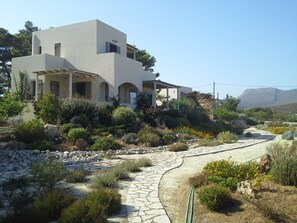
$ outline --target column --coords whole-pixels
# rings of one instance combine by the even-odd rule
[[[68,89],[69,87],[69,95],[68,93],[69,99],[72,99],[72,84],[73,74],[71,71],[69,74],[69,84],[68,82],[69,86]]]
[[[166,100],[166,107],[168,111],[169,109],[169,89],[167,85],[166,92],[166,97],[167,95]]]
[[[153,91],[152,100],[152,104],[155,110],[156,108],[156,84],[154,81]]]
[[[35,101],[39,100],[38,99],[38,92],[39,88],[38,90],[39,83],[38,74],[36,73],[35,87]]]
[[[180,89],[178,86],[177,91],[177,110],[181,109],[180,108]]]

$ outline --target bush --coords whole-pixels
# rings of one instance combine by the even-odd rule
[[[42,187],[47,187],[48,189],[52,189],[55,185],[58,182],[63,179],[66,173],[66,168],[64,164],[60,162],[52,160],[43,160],[42,162],[33,164],[31,170],[32,178]]]
[[[88,136],[87,130],[83,128],[72,128],[74,129],[70,129],[67,135],[69,139],[73,140],[75,144],[76,140],[81,139],[87,140]]]
[[[115,176],[117,180],[125,180],[130,178],[129,175],[128,170],[124,168],[123,169],[123,165],[119,165],[114,167],[113,167],[111,171],[114,176]]]
[[[17,115],[15,116],[10,117],[7,119],[7,123],[14,128],[15,128],[19,125],[23,123],[24,121],[22,117],[23,116]]]
[[[173,118],[171,116],[161,115],[159,118],[160,123],[162,124],[164,123],[166,127],[171,129],[174,128],[178,127],[179,125],[179,123]]]
[[[86,170],[80,169],[81,170],[76,170],[69,173],[66,179],[66,182],[69,183],[75,183],[84,182],[86,181],[86,177],[88,173]]]
[[[117,177],[111,170],[104,170],[106,171],[102,171],[97,178],[93,181],[92,186],[92,187],[96,189],[105,188],[116,188],[118,186]]]
[[[85,199],[87,204],[91,207],[99,206],[101,205],[106,208],[105,210],[106,215],[110,215],[118,213],[121,209],[121,195],[114,189],[108,189],[102,188],[89,193]]]
[[[235,134],[228,131],[224,132],[220,132],[218,136],[218,140],[224,143],[233,143],[238,141],[238,137]]]
[[[159,146],[161,142],[161,141],[160,137],[156,134],[151,132],[146,133],[148,134],[141,134],[139,137],[139,141],[145,145],[148,146]]]
[[[140,166],[137,162],[131,160],[127,160],[122,163],[122,167],[128,171],[133,173],[138,172],[140,172],[141,171]]]
[[[112,115],[114,108],[112,105],[107,104],[103,104],[99,106],[99,120],[101,124],[107,125],[111,124],[112,120]]]
[[[245,135],[247,137],[252,137],[252,133],[250,132],[246,132]]]
[[[87,223],[94,222],[103,223],[107,222],[107,218],[105,214],[105,207],[102,205],[92,206],[84,200],[78,200],[65,209],[63,211],[59,220],[59,223]]]
[[[247,164],[234,162],[233,161],[225,160],[221,160],[217,161],[213,161],[208,163],[207,164],[203,169],[205,173],[209,175],[208,177],[208,181],[211,182],[219,184],[223,186],[226,186],[232,189],[236,188],[238,182],[255,178],[258,174],[259,173],[257,165],[255,163],[251,162]]]
[[[71,129],[75,128],[75,125],[72,123],[66,123],[62,125],[61,125],[59,129],[62,134],[68,134],[68,133]]]
[[[72,118],[83,114],[87,117],[90,123],[95,124],[98,120],[99,122],[99,116],[98,107],[95,103],[90,100],[85,98],[76,97],[71,99],[67,98],[66,98],[62,100],[61,109],[61,122],[64,123],[69,123]]]
[[[49,150],[53,150],[53,145],[50,141],[44,140],[38,140],[34,141],[31,145],[31,149],[34,150],[40,150],[44,151]]]
[[[135,133],[128,133],[124,135],[121,139],[124,143],[129,144],[136,144],[138,137],[139,136]]]
[[[286,185],[297,186],[297,158],[295,157],[284,156],[277,160],[278,161],[273,162],[272,168],[270,172],[271,175],[275,181],[282,184],[282,185]]]
[[[45,123],[56,124],[58,121],[60,115],[61,107],[61,102],[57,96],[53,94],[47,94],[42,96],[42,99],[36,102],[34,107],[36,112],[37,117],[42,119]]]
[[[207,174],[202,172],[203,173],[200,173],[192,177],[190,177],[188,181],[190,185],[196,188],[200,187],[207,184]]]
[[[19,99],[16,94],[8,93],[7,92],[0,100],[0,117],[4,117],[5,119],[9,117],[20,115],[25,107],[26,107],[25,103],[24,103],[20,100]]]
[[[284,185],[292,185],[297,186],[297,142],[295,141],[294,141],[290,144],[283,144],[277,143],[272,145],[267,149],[272,159],[272,168],[270,172],[271,176],[273,177],[275,181]]]
[[[149,167],[153,165],[150,159],[144,157],[139,159],[136,161],[136,162],[138,166],[143,167]]]
[[[134,128],[137,123],[137,114],[131,109],[127,107],[119,107],[115,109],[112,114],[112,121],[117,125],[123,125],[129,129]]]
[[[90,147],[91,150],[98,151],[103,150],[101,151],[115,150],[119,150],[121,149],[121,145],[116,142],[113,138],[109,137],[102,137],[98,139],[97,139],[94,144]]]
[[[15,128],[14,133],[17,140],[27,143],[32,143],[37,140],[41,140],[45,138],[44,126],[41,122],[41,121],[37,119],[33,119],[33,120],[26,122],[22,123]]]
[[[282,139],[291,140],[295,139],[294,138],[294,135],[295,131],[294,131],[290,130],[292,131],[287,131],[282,134]]]
[[[227,108],[223,107],[219,107],[214,110],[214,118],[220,120],[225,121],[229,121],[233,120],[238,119],[238,114],[236,112],[228,110]]]
[[[207,139],[200,139],[202,140],[198,140],[197,143],[199,146],[212,147],[218,146],[222,144],[223,143],[217,140]]]
[[[267,129],[269,130],[267,131],[269,131],[273,134],[282,134],[286,132],[287,131],[293,131],[296,129],[293,127],[271,127]]]
[[[81,126],[84,128],[86,128],[91,124],[92,120],[90,120],[88,116],[85,114],[80,114],[76,116],[74,116],[71,120],[70,118],[70,123]]]
[[[209,118],[203,111],[195,109],[196,110],[192,110],[187,113],[187,118],[193,127],[194,126],[204,126],[205,122],[208,122],[209,120]]]
[[[188,150],[188,145],[184,143],[174,143],[176,144],[172,144],[168,146],[168,150],[174,152],[184,151]]]
[[[74,202],[74,198],[73,197],[70,193],[66,193],[65,191],[61,190],[54,190],[43,194],[36,199],[33,203],[33,208],[44,214],[44,215],[49,217],[52,221],[57,220],[60,216],[63,209],[67,207]]]
[[[199,193],[199,197],[202,204],[204,205],[209,209],[213,211],[216,211],[221,210],[225,208],[230,204],[231,198],[230,191],[228,188],[218,185],[208,185],[202,187]]]
[[[176,139],[174,135],[170,134],[164,134],[162,138],[162,140],[166,145],[169,144],[173,143]]]
[[[180,117],[181,118],[176,118],[175,120],[178,124],[178,126],[191,126],[191,124],[186,118]]]
[[[32,208],[23,208],[17,212],[13,214],[9,214],[3,218],[2,218],[0,222],[3,223],[44,223],[49,223],[51,222],[49,218],[42,213]]]

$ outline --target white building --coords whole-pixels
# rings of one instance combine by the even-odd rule
[[[141,63],[135,60],[135,53],[137,49],[127,43],[127,35],[120,31],[98,20],[92,20],[90,21],[39,31],[33,33],[32,40],[32,56],[13,58],[12,63],[12,81],[18,81],[20,71],[28,73],[31,83],[32,89],[32,93],[37,100],[39,94],[53,93],[60,97],[67,97],[71,98],[74,94],[78,94],[87,98],[97,103],[101,103],[107,101],[112,97],[118,97],[121,104],[128,105],[134,105],[136,97],[140,92],[144,92],[151,98],[153,107],[156,107],[156,93],[157,89],[168,89],[173,87],[178,89],[180,87],[157,80],[154,73],[144,71]],[[16,84],[12,83],[12,91]]]

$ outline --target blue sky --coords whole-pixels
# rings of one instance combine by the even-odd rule
[[[157,59],[155,70],[161,74],[160,79],[174,84],[192,87],[193,90],[212,93],[212,83],[216,81],[216,91],[222,99],[227,94],[237,97],[247,88],[268,87],[277,87],[285,90],[297,88],[297,0],[170,0],[152,0],[148,1],[134,0],[82,0],[53,0],[49,1],[39,0],[11,0],[2,2],[2,10],[0,16],[0,26],[14,33],[23,28],[25,21],[29,20],[41,29],[45,29],[94,19],[98,19],[126,33],[129,43],[146,50]]]

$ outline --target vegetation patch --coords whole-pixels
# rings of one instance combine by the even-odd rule
[[[173,144],[172,144],[168,146],[168,150],[173,152],[177,152],[184,151],[188,150],[188,145],[184,143],[178,143],[180,142]]]

